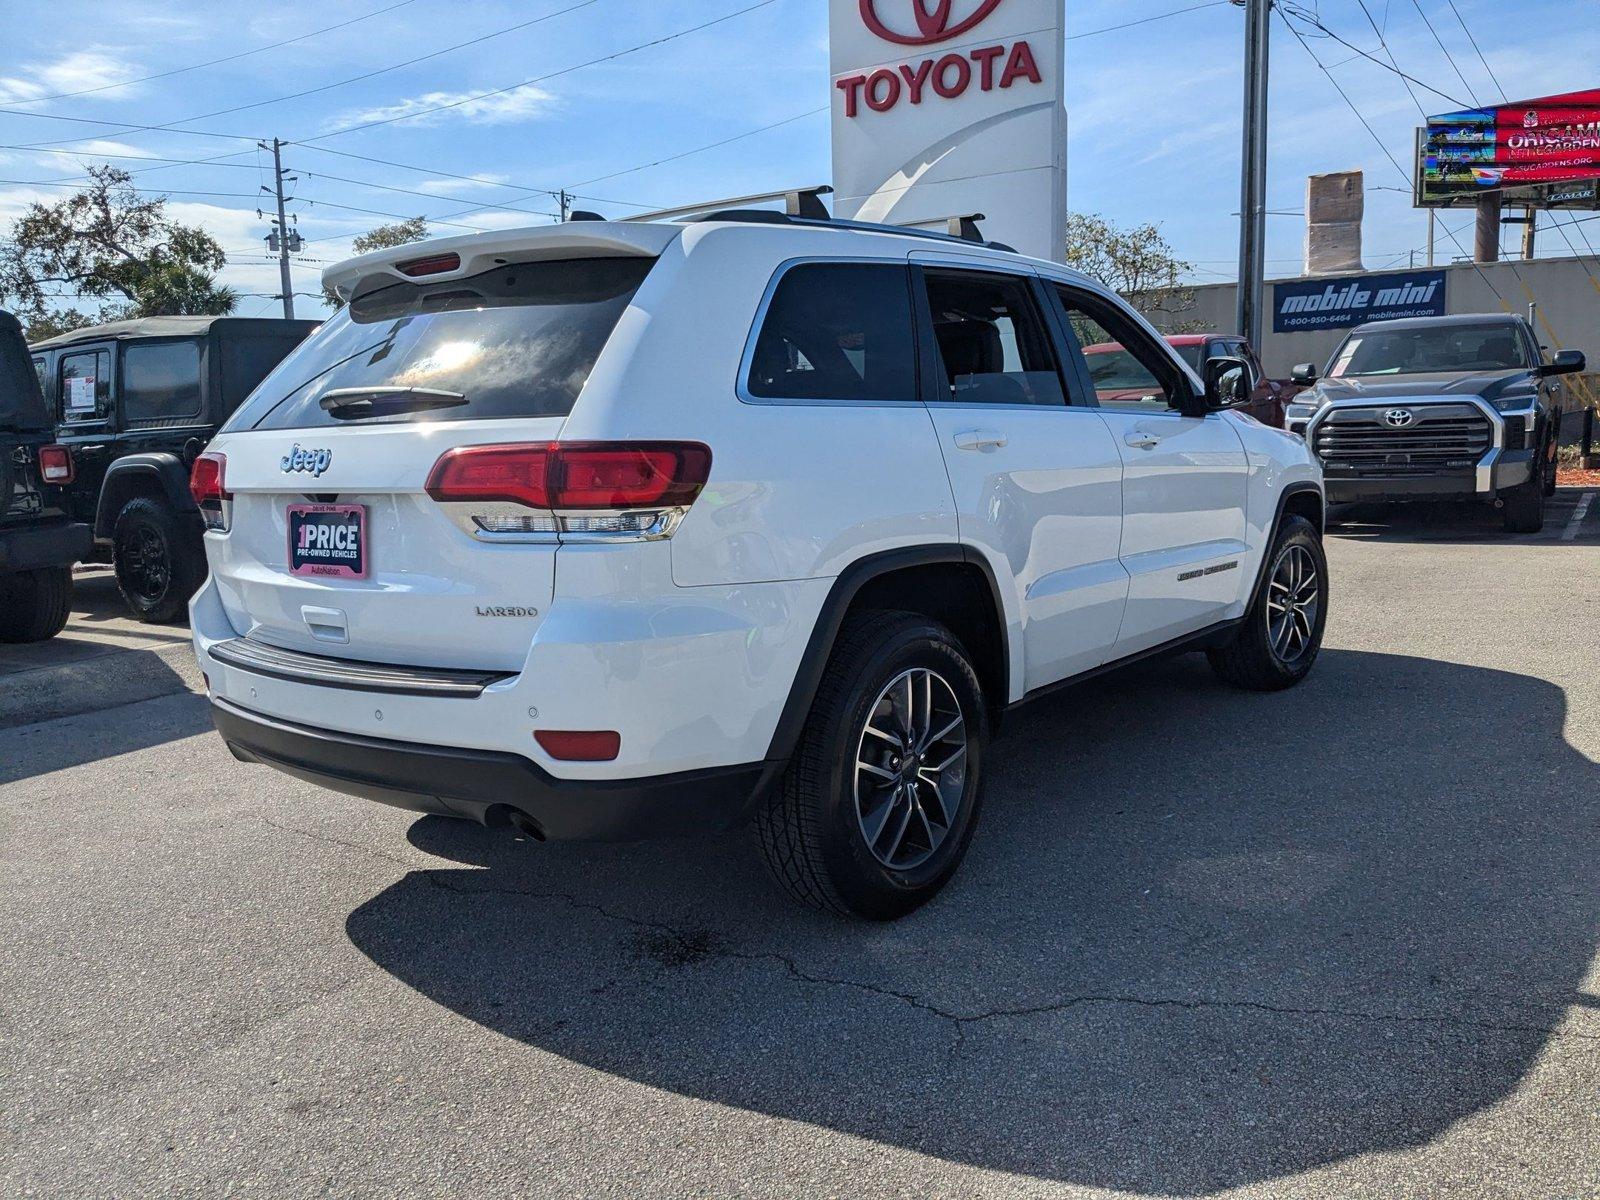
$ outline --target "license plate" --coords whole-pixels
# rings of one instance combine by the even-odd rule
[[[333,504],[298,504],[287,507],[289,571],[292,575],[328,578],[366,578],[368,571],[365,506]]]

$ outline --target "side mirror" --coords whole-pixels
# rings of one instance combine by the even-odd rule
[[[1208,411],[1235,407],[1249,402],[1252,391],[1252,376],[1248,364],[1244,359],[1236,357],[1212,357],[1205,362],[1203,374],[1205,385],[1205,404]]]
[[[1563,350],[1556,354],[1551,363],[1540,366],[1537,370],[1537,374],[1544,377],[1585,372],[1586,368],[1586,356],[1582,351],[1572,350]]]
[[[1302,363],[1296,365],[1292,368],[1290,377],[1292,382],[1308,386],[1316,383],[1318,378],[1318,372],[1314,363]]]

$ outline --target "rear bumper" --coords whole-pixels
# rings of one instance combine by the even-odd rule
[[[60,523],[51,525],[0,530],[0,571],[8,572],[65,567],[86,559],[92,547],[91,531],[89,525],[76,523]]]
[[[747,819],[755,798],[773,772],[764,762],[634,779],[557,779],[527,758],[512,753],[399,742],[310,727],[259,714],[214,697],[212,720],[234,756],[242,761],[267,765],[330,789],[414,811],[459,816],[490,824],[506,824],[516,812],[531,822],[538,834],[550,840],[628,841],[654,837],[723,833]]]

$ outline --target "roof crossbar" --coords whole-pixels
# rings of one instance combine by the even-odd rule
[[[988,244],[977,224],[987,218],[982,212],[944,217],[928,218],[900,223],[901,228],[912,228],[944,224],[947,236],[979,244]]]
[[[812,187],[793,189],[714,200],[638,214],[624,219],[630,222],[652,222],[745,208],[749,205],[782,199],[785,203],[785,216],[822,220],[829,220],[829,213],[819,197],[833,193],[829,185],[817,185]]]

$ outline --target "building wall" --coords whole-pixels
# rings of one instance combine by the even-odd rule
[[[1537,300],[1536,325],[1542,342],[1551,349],[1580,349],[1588,355],[1591,373],[1570,390],[1578,395],[1600,400],[1600,264],[1600,259],[1590,257],[1483,264],[1452,264],[1446,268],[1446,305],[1450,314],[1515,311],[1525,315],[1528,299]],[[1333,329],[1272,334],[1271,315],[1276,310],[1275,281],[1267,281],[1263,344],[1258,349],[1268,374],[1285,378],[1294,364],[1313,361],[1320,371],[1349,329]],[[1232,331],[1235,316],[1236,286],[1232,283],[1194,287],[1195,307],[1174,313],[1140,306],[1156,328],[1169,332],[1182,329]],[[1346,281],[1360,276],[1338,276]]]

